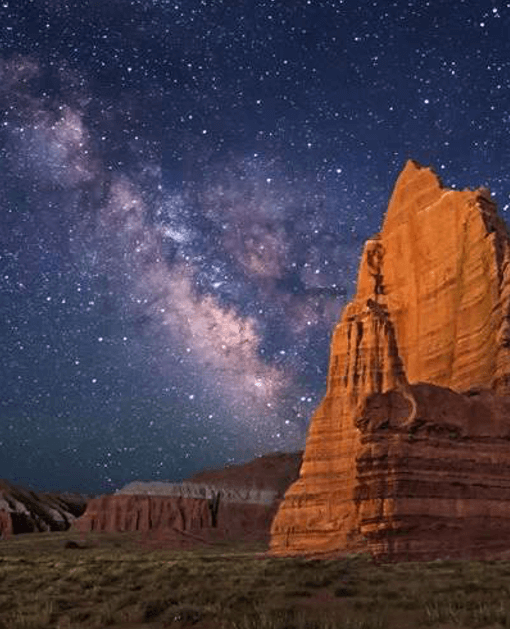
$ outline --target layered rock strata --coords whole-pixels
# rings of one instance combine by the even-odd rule
[[[408,401],[396,390],[369,396],[356,421],[361,436],[356,461],[356,481],[352,498],[356,534],[375,557],[393,560],[429,560],[439,558],[490,559],[510,558],[510,398],[498,395],[487,389],[471,390],[466,394],[429,384],[411,384],[411,391],[416,403],[416,420],[410,428],[406,427]]]
[[[291,453],[275,453],[263,456],[243,464],[199,472],[182,484],[163,481],[133,481],[112,495],[102,496],[88,502],[86,511],[73,528],[83,534],[91,531],[100,532],[136,531],[155,539],[164,539],[169,545],[178,546],[184,541],[200,543],[220,539],[242,540],[253,539],[268,540],[270,527],[278,505],[290,483],[297,478],[303,452]]]
[[[186,482],[180,483],[174,483],[162,481],[134,481],[116,492],[116,495],[131,495],[170,496],[183,498],[207,500],[214,499],[220,492],[222,501],[229,503],[271,505],[277,497],[277,491],[266,489],[256,489],[249,487],[225,487],[206,484]]]
[[[88,502],[86,511],[73,525],[73,529],[84,534],[90,532],[118,532],[135,531],[145,534],[161,534],[176,533],[204,541],[212,537],[222,539],[269,539],[269,530],[277,508],[277,502],[256,496],[243,500],[225,494],[221,489],[214,491],[209,486],[210,496],[192,497],[192,493],[187,490],[179,496],[174,485],[166,496],[161,485],[156,492],[142,488],[132,487],[126,492],[94,499]]]
[[[287,491],[272,526],[271,550],[278,554],[368,550],[376,556],[396,559],[428,558],[467,553],[479,555],[492,550],[479,538],[491,531],[500,546],[510,542],[510,408],[504,396],[510,392],[510,238],[487,189],[454,191],[444,188],[434,172],[410,160],[397,180],[381,232],[366,242],[361,261],[355,298],[346,307],[333,333],[326,395],[311,421],[299,478]]]
[[[95,532],[121,532],[134,531],[144,533],[178,533],[194,537],[198,540],[207,540],[212,533],[223,539],[259,538],[268,540],[270,525],[276,512],[277,505],[274,501],[268,502],[236,502],[223,499],[221,489],[210,498],[194,498],[187,496],[180,496],[173,492],[169,495],[140,493],[132,494],[128,493],[102,496],[89,502],[84,515],[74,522],[73,529],[82,533]]]
[[[49,531],[61,531],[69,529],[74,521],[85,511],[87,500],[85,495],[66,493],[35,492],[5,480],[0,480],[0,538],[7,538],[14,534]]]

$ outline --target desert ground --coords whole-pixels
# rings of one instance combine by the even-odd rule
[[[510,561],[474,562],[445,560],[425,563],[375,564],[369,556],[348,556],[337,558],[277,558],[268,556],[265,542],[238,544],[217,542],[176,549],[169,540],[155,540],[137,533],[90,533],[84,538],[68,531],[59,533],[34,533],[14,536],[0,542],[0,629],[89,629],[107,627],[114,629],[151,629],[193,627],[197,629],[402,629],[432,627],[437,629],[510,627]]]

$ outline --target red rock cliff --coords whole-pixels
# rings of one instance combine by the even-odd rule
[[[240,540],[261,539],[268,541],[271,522],[276,512],[277,506],[289,484],[297,478],[303,452],[292,453],[275,453],[259,457],[246,463],[215,470],[206,470],[194,475],[186,482],[179,484],[158,481],[132,482],[114,495],[103,496],[89,501],[84,515],[76,521],[73,528],[84,534],[90,531],[136,531],[165,538],[169,544],[184,539],[202,541],[220,539]],[[172,534],[181,534],[181,538],[171,537]],[[214,510],[214,501],[219,495],[219,499]]]
[[[510,381],[510,239],[487,190],[446,190],[432,170],[410,160],[397,180],[381,233],[366,242],[361,261],[356,295],[346,308],[333,334],[326,395],[311,421],[299,479],[288,490],[272,525],[271,548],[276,554],[363,550],[379,555],[426,557],[443,555],[445,545],[461,552],[460,539],[466,548],[467,530],[473,552],[482,552],[476,531],[488,532],[487,522],[480,524],[483,515],[499,512],[499,540],[510,533],[510,489],[506,489],[510,477],[509,410],[503,398],[481,396],[475,408],[460,392],[476,387],[507,395]],[[436,545],[424,542],[423,523],[435,530]],[[488,489],[489,503],[471,488],[475,479]],[[435,396],[420,388],[420,382],[436,385]],[[472,519],[461,524],[460,515],[469,513]],[[398,544],[394,543],[395,531],[399,532]],[[485,470],[477,478],[475,469]],[[445,533],[437,536],[437,526]]]
[[[210,537],[233,540],[254,539],[268,540],[270,525],[276,511],[276,504],[228,503],[220,500],[214,522],[208,499],[204,499],[174,496],[117,494],[101,496],[88,502],[85,514],[74,522],[73,529],[83,534],[90,532],[121,532],[134,531],[146,534],[162,535],[176,533],[187,535],[206,542]]]

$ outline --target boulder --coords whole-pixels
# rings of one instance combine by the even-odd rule
[[[366,242],[361,260],[356,295],[344,310],[332,338],[326,394],[310,423],[299,479],[286,492],[271,528],[271,549],[274,554],[367,552],[395,560],[440,558],[446,556],[492,556],[510,547],[510,417],[509,389],[510,375],[510,238],[487,189],[457,191],[444,188],[436,173],[410,160],[399,177],[380,233]]]

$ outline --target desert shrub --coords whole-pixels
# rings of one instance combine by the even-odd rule
[[[226,597],[221,600],[226,609],[233,610],[237,612],[241,612],[245,613],[250,611],[254,609],[258,602],[255,596],[250,595],[243,593],[237,593],[230,594]]]
[[[479,602],[474,609],[471,610],[469,615],[468,622],[474,626],[499,625],[503,627],[510,627],[510,609],[507,603],[502,601],[493,604],[484,602]]]
[[[244,616],[238,620],[234,620],[228,625],[229,629],[274,629],[278,628],[293,629],[299,629],[296,623],[296,614],[289,610],[268,610]]]
[[[58,612],[67,611],[72,609],[75,607],[75,603],[67,598],[58,598],[53,601],[56,609]]]
[[[73,609],[69,611],[70,620],[72,624],[84,623],[88,621],[91,617],[92,613],[89,609]]]
[[[194,606],[184,606],[186,605],[168,609],[161,617],[161,618],[172,623],[181,623],[182,626],[191,625],[198,623],[205,617],[205,613],[201,608]]]
[[[107,625],[115,623],[116,617],[115,610],[114,606],[110,600],[107,600],[97,611],[94,615],[95,619],[101,623]]]
[[[343,615],[323,613],[320,618],[315,618],[290,610],[267,610],[256,614],[249,615],[224,624],[222,629],[384,629],[388,626],[384,617],[378,616],[363,618],[355,618]]]
[[[307,590],[302,589],[299,589],[295,590],[290,590],[285,592],[284,595],[285,598],[302,597],[310,597],[313,595]]]
[[[341,585],[334,589],[334,592],[335,596],[340,597],[351,597],[356,595],[357,593],[356,589],[350,585],[346,584]]]
[[[330,586],[334,580],[327,576],[316,575],[315,577],[309,578],[303,582],[303,586],[310,588],[322,588]]]
[[[178,604],[177,600],[169,599],[156,599],[145,602],[144,606],[143,617],[144,621],[151,621],[159,617],[164,612],[168,609]]]

